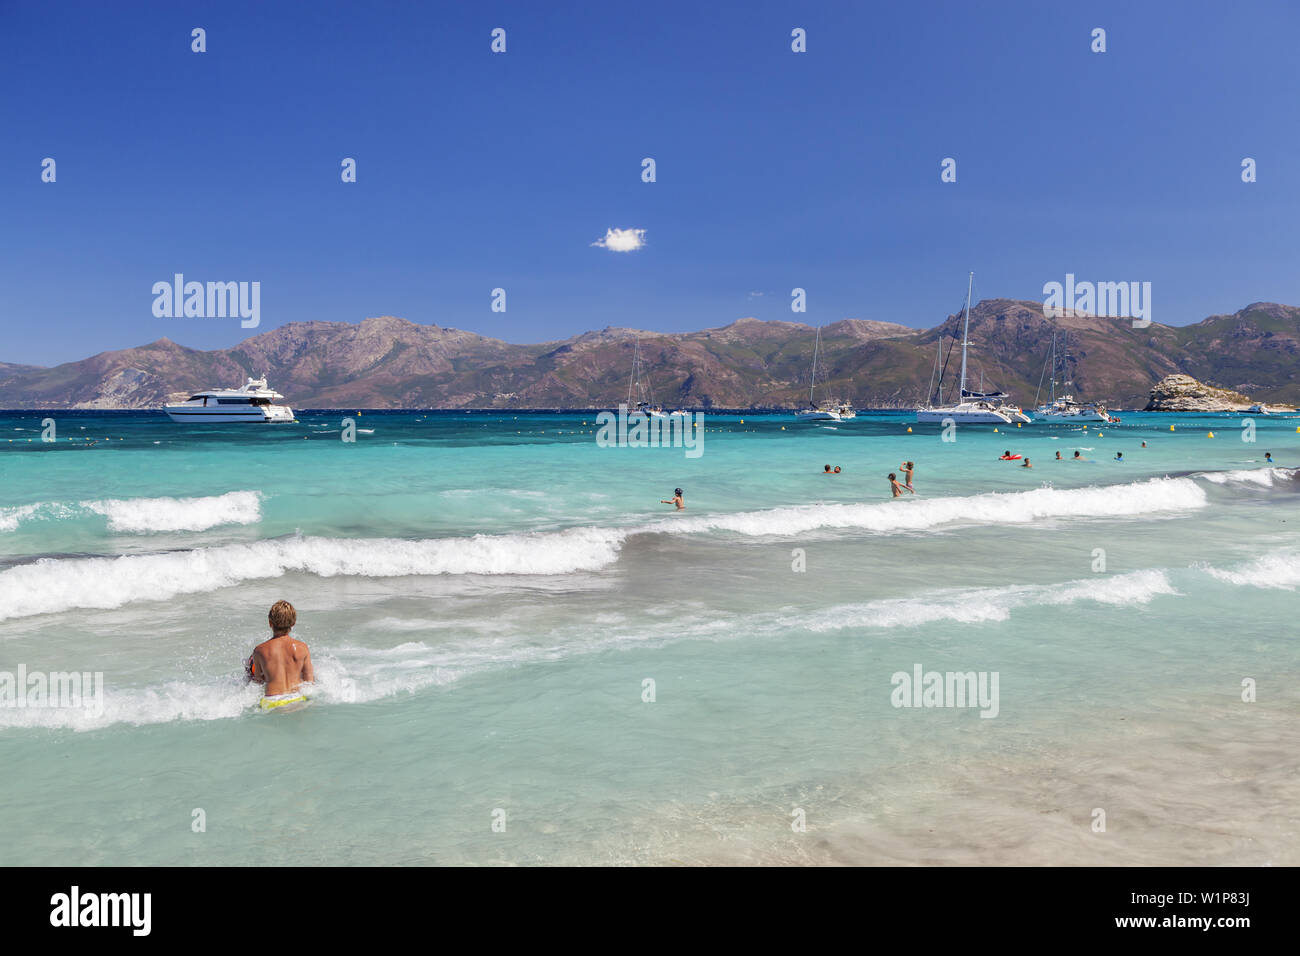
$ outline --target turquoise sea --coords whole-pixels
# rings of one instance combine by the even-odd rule
[[[593,413],[345,412],[302,413],[297,425],[180,426],[155,413],[0,413],[0,683],[6,674],[103,673],[100,703],[41,700],[14,684],[0,706],[0,864],[605,864],[610,863],[1299,864],[1300,645],[1292,616],[1300,609],[1300,416],[1126,414],[1113,426],[963,426],[951,441],[903,413],[866,414],[837,425],[795,424],[787,414],[705,414],[698,458],[679,447],[600,447]],[[291,600],[318,671],[310,705],[291,713],[261,713],[241,668],[277,599]],[[902,673],[996,675],[997,706],[898,707]],[[892,501],[885,475],[913,459],[917,494]],[[1030,457],[1034,467],[997,460],[1005,449]],[[658,503],[683,488],[686,512]]]

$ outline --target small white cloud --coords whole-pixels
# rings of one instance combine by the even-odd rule
[[[748,297],[751,299],[762,297],[765,293],[762,291],[752,291],[748,293]]]
[[[630,252],[641,248],[645,243],[645,229],[612,229],[607,229],[606,236],[590,244],[594,246],[620,252]]]

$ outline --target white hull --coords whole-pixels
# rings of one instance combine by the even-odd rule
[[[1111,421],[1108,414],[1094,410],[1078,412],[1047,412],[1036,410],[1034,414],[1034,421],[1054,423],[1101,422],[1105,423]]]
[[[172,421],[192,423],[289,423],[294,421],[294,412],[287,406],[263,406],[223,410],[219,408],[183,405],[164,406],[166,413]]]
[[[1017,410],[992,406],[982,403],[972,403],[968,402],[952,406],[932,408],[918,408],[916,412],[918,423],[942,423],[949,419],[957,423],[978,424],[1002,424],[1029,423],[1033,421]]]
[[[834,411],[811,410],[796,413],[796,421],[842,421],[841,415]]]

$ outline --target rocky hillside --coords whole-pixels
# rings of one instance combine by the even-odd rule
[[[521,408],[610,407],[626,397],[634,342],[638,338],[654,397],[670,407],[790,407],[806,401],[815,330],[805,323],[746,319],[699,332],[666,334],[611,327],[548,343],[518,345],[452,328],[381,316],[356,323],[298,322],[253,336],[233,348],[211,351],[192,350],[164,338],[145,346],[106,353],[47,369],[0,364],[0,408],[146,408],[209,386],[234,386],[264,373],[296,408],[371,407]],[[1145,407],[1154,383],[1177,373],[1260,400],[1295,404],[1300,398],[1300,308],[1261,302],[1190,326],[1133,328],[1129,320],[1076,315],[1046,319],[1038,301],[984,300],[971,310],[968,386],[1005,389],[1026,406],[1050,388],[1046,361],[1056,332],[1063,367],[1056,390],[1119,407]],[[960,362],[961,315],[957,312],[932,329],[918,330],[887,322],[847,319],[823,327],[819,396],[845,398],[860,407],[910,406],[925,398],[937,363],[947,362],[947,395],[952,395]]]

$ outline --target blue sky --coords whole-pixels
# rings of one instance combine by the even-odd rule
[[[1041,298],[1046,281],[1151,281],[1154,321],[1181,325],[1258,300],[1300,303],[1296,218],[1300,179],[1300,78],[1294,63],[1300,12],[1287,2],[1205,3],[293,3],[0,3],[0,243],[1,361],[51,364],[166,337],[196,348],[221,348],[286,322],[392,314],[521,342],[546,341],[613,324],[676,332],[726,324],[744,316],[823,323],[854,316],[930,327],[961,304],[967,271],[976,271],[976,297]],[[230,318],[155,318],[150,287],[177,272],[197,281],[260,281],[261,327],[250,332]],[[625,254],[591,246],[611,227],[646,229],[644,248]],[[790,313],[790,289],[807,289],[808,313]],[[358,182],[340,182],[342,158],[357,159]],[[490,53],[492,28],[507,30],[507,53]],[[957,183],[940,182],[942,158],[957,159]],[[191,53],[191,28],[207,30],[207,53]],[[808,53],[790,51],[792,28],[806,28]],[[655,157],[658,182],[641,182],[641,159]],[[1241,182],[1242,158],[1257,160],[1258,182]],[[44,157],[57,160],[57,183],[40,182]],[[1106,53],[1090,52],[1092,28],[1106,29]],[[494,287],[507,289],[507,312],[490,311]]]

